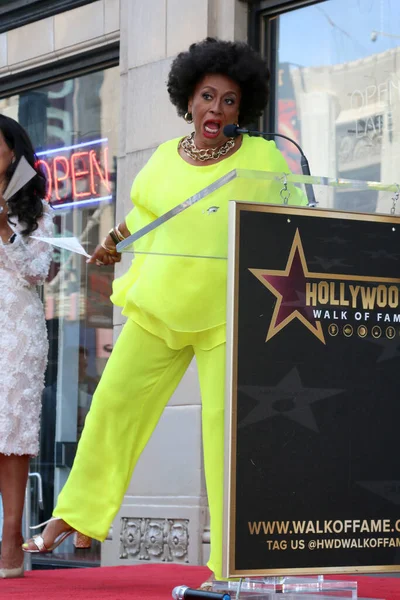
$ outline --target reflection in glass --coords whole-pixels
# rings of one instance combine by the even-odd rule
[[[55,235],[78,237],[89,255],[114,224],[116,170],[119,73],[115,67],[56,83],[20,94],[0,101],[0,111],[18,120],[27,131],[33,141],[41,166],[47,176],[47,199],[55,210]],[[54,502],[68,475],[94,391],[112,349],[113,310],[109,299],[114,268],[88,266],[84,257],[54,247],[53,261],[49,277],[44,289],[44,303],[50,343],[49,357],[43,401],[40,455],[33,462],[30,469],[41,473],[44,490],[44,511],[39,511],[34,484],[33,489],[31,522],[36,523],[51,516]],[[93,545],[92,551],[74,551],[72,541],[55,556],[76,560],[83,556],[92,563],[99,560],[99,545]]]
[[[301,144],[309,160],[312,174],[394,183],[399,179],[398,170],[400,143],[400,72],[398,64],[400,41],[400,10],[396,3],[386,0],[331,0],[282,14],[279,18],[279,44],[277,60],[277,127],[280,132],[292,137]],[[359,196],[353,192],[342,192],[330,206],[371,212],[380,209],[381,193],[372,191]],[[298,158],[293,148],[279,143],[293,171],[300,172]]]

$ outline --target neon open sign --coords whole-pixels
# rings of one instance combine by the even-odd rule
[[[97,140],[85,142],[61,148],[37,152],[38,164],[46,175],[47,181],[47,191],[46,198],[54,208],[65,208],[69,206],[95,204],[112,200],[112,190],[108,167],[108,138],[103,138]]]

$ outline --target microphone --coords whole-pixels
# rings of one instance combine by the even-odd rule
[[[191,589],[186,586],[182,585],[174,588],[172,592],[172,596],[173,600],[195,600],[197,599],[202,600],[231,600],[230,594],[223,594],[198,590]]]
[[[289,137],[279,133],[273,132],[263,132],[255,130],[250,130],[243,128],[241,128],[234,124],[230,124],[223,127],[223,132],[226,137],[237,137],[242,134],[248,134],[249,136],[272,137],[280,137],[289,141],[299,150],[301,156],[300,163],[303,175],[311,175],[308,161],[302,149],[299,144]],[[313,188],[311,184],[305,184],[305,187],[308,199],[308,206],[312,207],[316,207],[317,203],[315,197]]]

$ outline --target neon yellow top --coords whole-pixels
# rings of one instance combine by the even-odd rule
[[[134,244],[134,251],[181,255],[177,256],[162,256],[154,254],[136,254],[128,272],[114,281],[112,303],[123,307],[123,313],[151,333],[164,339],[170,347],[178,349],[190,344],[195,344],[204,349],[210,349],[225,342],[227,260],[211,258],[193,258],[193,256],[227,257],[228,225],[228,200],[241,200],[279,203],[281,184],[276,182],[260,182],[238,178],[222,187],[149,233]],[[179,138],[161,144],[136,178],[130,195],[135,208],[126,216],[127,228],[133,233],[234,169],[245,169],[289,172],[286,162],[274,142],[259,138],[244,136],[241,147],[227,158],[215,164],[203,166],[193,166],[184,161],[177,151]],[[305,204],[305,197],[291,193],[290,204]]]

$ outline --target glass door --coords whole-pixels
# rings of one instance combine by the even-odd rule
[[[274,103],[275,123],[270,123],[274,130],[290,137],[301,145],[309,161],[312,174],[361,180],[392,182],[398,180],[400,129],[400,83],[398,63],[400,55],[400,5],[390,0],[327,0],[300,7],[278,14],[279,8],[265,13],[265,32],[269,31],[268,24],[275,31],[276,47],[271,59],[275,97],[270,100]],[[352,201],[356,209],[369,212],[380,211],[383,199],[378,191],[370,191],[357,200],[352,192],[347,191],[337,195],[333,207],[344,210]],[[290,142],[278,140],[277,144],[284,153],[293,172],[300,173],[298,152]],[[269,40],[266,34],[262,46],[268,47]]]
[[[116,188],[116,167],[119,95],[119,68],[113,67],[26,92],[0,101],[0,111],[18,120],[31,137],[41,166],[47,177],[47,199],[54,209],[55,236],[76,236],[90,255],[114,224]],[[43,486],[43,509],[39,508],[36,478],[32,478],[31,524],[50,518],[57,497],[68,476],[93,394],[112,349],[113,333],[113,311],[110,299],[113,267],[87,266],[85,257],[54,247],[51,271],[42,292],[50,345],[43,397],[40,454],[32,462],[30,471],[40,473]],[[35,557],[33,562],[70,565],[78,563],[98,564],[100,559],[100,544],[92,542],[91,549],[76,550],[70,537],[54,554]],[[91,540],[84,540],[83,545],[88,545]]]

